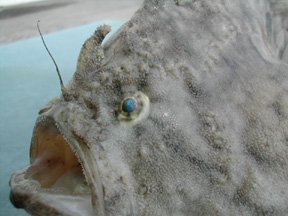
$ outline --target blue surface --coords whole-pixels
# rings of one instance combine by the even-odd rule
[[[29,150],[31,137],[34,124],[38,114],[38,110],[51,99],[60,94],[60,90],[59,81],[56,73],[55,68],[42,43],[40,37],[35,38],[6,45],[0,47],[0,148],[0,215],[18,215],[27,215],[24,210],[15,209],[10,203],[9,198],[10,188],[8,184],[11,174],[15,171],[23,168],[29,164]],[[81,47],[85,40],[95,31],[96,27],[104,23],[112,26],[112,31],[108,36],[112,35],[124,22],[105,20],[55,33],[44,35],[45,40],[60,69],[64,82],[68,83],[75,71],[78,55]],[[41,28],[45,30],[45,23],[40,23]]]

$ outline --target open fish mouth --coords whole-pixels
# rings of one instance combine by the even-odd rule
[[[34,134],[30,150],[30,156],[31,164],[24,169],[13,174],[10,181],[10,185],[12,189],[10,197],[12,203],[19,208],[24,208],[33,215],[57,214],[64,215],[103,215],[94,212],[95,207],[101,212],[103,199],[101,182],[97,176],[97,167],[89,151],[88,146],[72,138],[73,134],[70,135],[68,130],[64,131],[63,127],[55,122],[52,117],[45,117],[39,120],[34,130]],[[68,134],[69,140],[62,134]],[[91,174],[90,170],[93,170],[94,174]]]
[[[82,168],[79,161],[69,145],[61,134],[56,127],[49,125],[43,127],[37,128],[36,136],[35,138],[36,140],[31,147],[30,154],[31,162],[31,166],[27,169],[26,173],[26,177],[33,179],[39,182],[42,188],[55,189],[59,187],[60,190],[65,190],[62,192],[73,193],[77,193],[77,187],[73,185],[64,187],[67,183],[65,185],[65,178],[76,180],[76,184],[84,188],[88,189],[86,186],[85,179],[82,172]]]

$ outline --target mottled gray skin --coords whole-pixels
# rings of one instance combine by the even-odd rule
[[[53,202],[62,194],[48,195],[34,188],[26,181],[18,180],[20,173],[13,174],[11,184],[14,200],[20,201],[25,209],[32,214],[39,215],[153,215],[288,215],[288,72],[287,33],[285,29],[288,7],[287,1],[243,0],[178,0],[147,0],[139,11],[105,44],[103,53],[100,44],[108,29],[104,25],[98,29],[96,39],[90,38],[83,47],[80,55],[76,73],[62,96],[52,101],[42,110],[35,128],[51,124],[55,124],[75,152],[81,162],[92,196],[91,211],[75,198],[73,201]],[[138,121],[122,122],[117,117],[119,111],[117,107],[125,97],[133,96],[137,92],[141,92],[150,99],[149,114]],[[77,203],[81,213],[74,212],[69,208]]]

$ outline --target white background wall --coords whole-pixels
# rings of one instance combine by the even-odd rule
[[[11,6],[13,5],[26,3],[40,1],[44,1],[42,0],[0,0],[0,6]]]

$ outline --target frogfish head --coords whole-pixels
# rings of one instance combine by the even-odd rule
[[[12,189],[10,199],[17,208],[24,208],[33,215],[123,215],[136,214],[138,199],[142,200],[155,190],[160,190],[163,194],[162,175],[153,176],[156,168],[150,166],[159,160],[163,165],[167,162],[158,153],[164,151],[164,140],[174,139],[171,133],[176,133],[169,121],[172,117],[172,110],[181,107],[181,103],[175,103],[171,108],[171,113],[164,113],[161,107],[169,102],[171,92],[162,92],[164,86],[158,80],[157,73],[151,76],[143,64],[136,64],[131,68],[124,64],[118,64],[114,62],[112,67],[96,61],[104,55],[101,43],[94,39],[103,33],[102,41],[109,31],[109,27],[104,25],[99,27],[91,38],[86,41],[80,53],[77,70],[70,84],[65,90],[65,94],[52,100],[40,112],[34,128],[30,150],[30,165],[22,170],[13,174],[10,183]],[[171,78],[171,85],[177,88],[178,83],[174,83]],[[95,57],[90,58],[91,52],[96,52]],[[166,152],[167,156],[173,158],[170,152]],[[90,61],[95,65],[84,65]],[[87,71],[87,67],[94,68]],[[170,128],[164,133],[160,132]]]
[[[166,170],[175,170],[182,168],[181,161],[172,162],[176,157],[175,152],[184,153],[186,138],[182,136],[177,124],[178,118],[184,115],[190,115],[190,110],[185,108],[181,98],[187,96],[183,81],[169,76],[148,70],[148,65],[141,63],[129,64],[119,59],[126,53],[130,45],[122,43],[123,39],[121,34],[126,31],[127,25],[122,28],[103,50],[101,43],[105,36],[109,31],[109,27],[105,25],[99,27],[91,37],[84,44],[80,53],[76,72],[72,80],[61,96],[52,100],[40,112],[34,128],[30,150],[30,165],[22,170],[14,173],[10,179],[11,191],[11,201],[17,208],[24,208],[33,215],[132,215],[147,211],[145,207],[140,207],[139,202],[146,206],[151,206],[151,210],[163,212],[167,202],[171,199],[166,188],[171,186],[172,180]],[[129,53],[128,61],[133,61],[137,57]],[[180,96],[179,100],[174,101],[172,94]],[[154,206],[153,202],[157,202],[161,200],[162,204]],[[179,142],[183,142],[182,147],[178,146]],[[182,125],[183,129],[190,125]],[[116,56],[110,50],[117,52]],[[110,58],[115,59],[111,64]],[[115,43],[118,47],[113,47]]]

